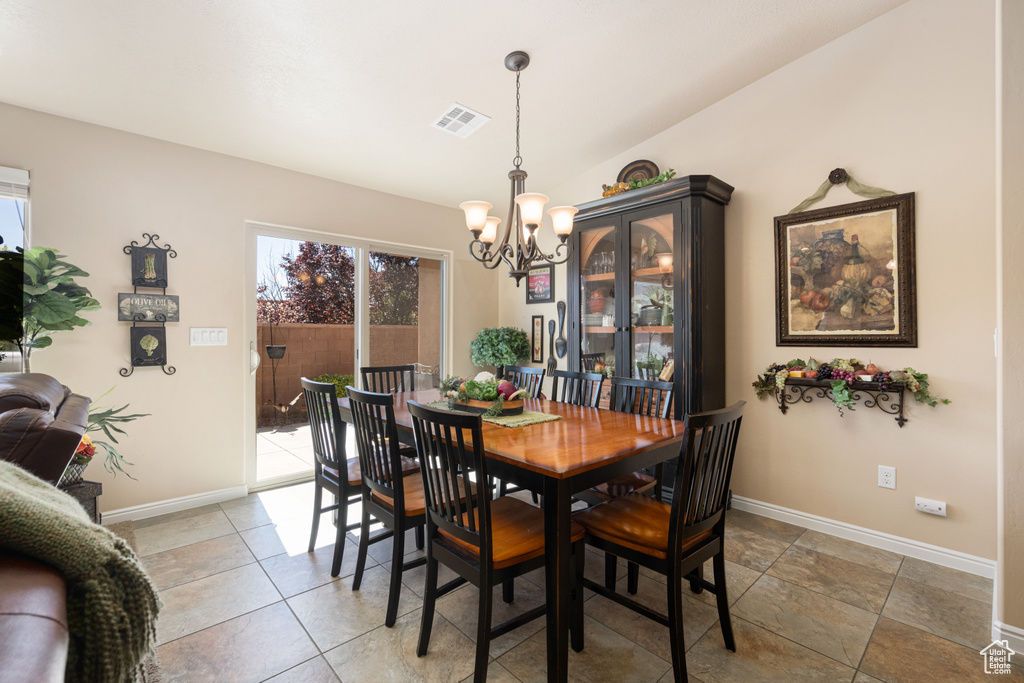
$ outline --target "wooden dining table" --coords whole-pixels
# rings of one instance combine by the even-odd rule
[[[484,421],[482,431],[489,474],[543,495],[546,555],[547,669],[549,681],[566,681],[568,676],[570,567],[571,543],[571,508],[574,494],[621,475],[660,463],[678,455],[684,432],[684,422],[676,420],[642,416],[539,399],[526,399],[524,409],[560,416],[558,420],[511,428]],[[395,418],[400,442],[413,444],[412,423],[407,404],[410,400],[426,404],[442,399],[438,390],[399,393],[395,395]],[[342,418],[350,423],[351,415],[348,399],[340,398],[339,405]]]

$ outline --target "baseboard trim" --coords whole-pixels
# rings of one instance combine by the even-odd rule
[[[997,620],[993,620],[992,629],[992,635],[993,641],[1007,641],[1009,648],[1017,653],[1024,653],[1024,629],[1004,624]],[[1016,661],[1020,661],[1019,657]]]
[[[731,502],[734,508],[804,527],[860,543],[991,579],[996,577],[996,561],[885,533],[743,497],[734,495]]]
[[[108,524],[132,520],[139,520],[170,513],[225,501],[246,496],[248,492],[248,486],[243,485],[181,497],[135,506],[123,508],[102,513],[103,523]]]

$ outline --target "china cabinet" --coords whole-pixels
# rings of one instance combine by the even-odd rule
[[[673,415],[679,419],[686,413],[725,407],[725,342],[724,211],[734,188],[711,175],[693,175],[579,205],[572,237],[572,254],[568,263],[569,368],[618,376],[669,380],[675,385]]]

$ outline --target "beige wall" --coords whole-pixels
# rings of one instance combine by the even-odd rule
[[[995,367],[992,336],[996,321],[994,178],[994,16],[992,3],[957,0],[913,0],[559,187],[546,189],[554,205],[594,200],[625,164],[640,157],[684,174],[714,174],[737,188],[726,211],[727,399],[748,401],[733,487],[737,495],[991,559],[996,557]],[[773,217],[785,213],[807,196],[839,165],[867,184],[917,194],[918,349],[779,348],[775,345]],[[929,374],[936,392],[954,399],[953,405],[931,408],[914,402],[907,408],[908,424],[901,430],[889,416],[862,407],[842,418],[827,401],[798,405],[782,416],[773,400],[757,401],[750,384],[769,363],[809,355],[822,359],[854,356],[886,368],[911,366]],[[501,283],[501,323],[528,327],[531,314],[553,315],[555,306],[523,306],[521,289]],[[948,501],[949,516],[943,519],[914,511],[914,495]],[[878,464],[897,467],[897,490],[877,487]],[[833,189],[823,206],[861,200],[843,187]],[[565,297],[565,270],[559,269],[556,295]]]
[[[95,396],[117,384],[108,401],[153,415],[132,424],[120,450],[134,463],[135,482],[119,475],[115,480],[95,466],[88,473],[105,484],[100,506],[105,511],[245,484],[245,412],[254,409],[243,400],[250,377],[245,323],[245,220],[450,250],[455,254],[451,283],[456,292],[473,292],[472,300],[463,300],[453,321],[454,372],[470,372],[468,345],[480,328],[498,323],[494,302],[497,281],[467,256],[464,220],[460,211],[7,105],[0,104],[0,164],[31,171],[32,244],[57,247],[74,263],[91,273],[86,284],[105,307],[88,315],[93,326],[55,335],[53,347],[33,355],[33,369],[53,374],[80,393]],[[145,232],[156,233],[179,254],[169,261],[169,293],[180,296],[181,322],[168,325],[169,362],[178,369],[173,377],[155,369],[138,368],[130,378],[120,378],[117,370],[128,365],[128,324],[116,322],[116,293],[128,290],[128,259],[121,248]],[[227,347],[189,347],[188,327],[221,326],[228,329]]]
[[[1001,35],[1000,109],[999,170],[999,222],[1001,250],[997,256],[1001,273],[1000,312],[1000,361],[999,368],[1000,410],[999,557],[996,591],[996,619],[1006,624],[1024,627],[1024,479],[1024,381],[1020,372],[1024,365],[1024,317],[1019,293],[1024,290],[1024,197],[1024,131],[1020,124],[1024,119],[1024,4],[1018,0],[1003,0],[998,3]]]

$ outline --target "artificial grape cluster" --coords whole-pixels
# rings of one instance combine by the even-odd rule
[[[873,375],[872,381],[877,382],[881,391],[887,391],[889,387],[890,377],[889,372],[878,372]]]
[[[832,370],[831,377],[832,380],[844,380],[849,383],[855,381],[856,377],[854,373],[850,371],[836,368]]]
[[[852,373],[854,369],[854,364],[859,363],[854,359],[837,359],[839,358],[833,360],[833,364],[836,369],[840,369]]]
[[[831,379],[833,376],[833,368],[826,363],[821,363],[818,367],[816,379],[823,380]]]

